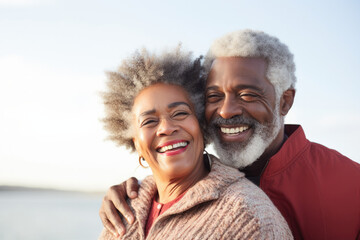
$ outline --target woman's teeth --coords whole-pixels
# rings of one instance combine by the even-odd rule
[[[180,143],[176,143],[172,145],[168,145],[160,148],[158,151],[158,152],[162,153],[169,150],[175,149],[180,147],[184,147],[188,145],[188,143],[186,142],[178,142]]]
[[[240,133],[250,128],[248,127],[250,126],[242,126],[244,127],[229,128],[221,127],[221,132],[227,134],[235,134]]]

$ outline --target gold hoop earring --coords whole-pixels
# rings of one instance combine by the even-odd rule
[[[141,162],[146,160],[141,156],[139,156],[139,162],[140,166],[144,168],[149,168],[145,166],[142,164],[143,163]]]

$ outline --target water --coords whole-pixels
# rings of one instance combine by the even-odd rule
[[[0,240],[82,240],[97,239],[102,229],[102,224],[98,214],[99,208],[101,204],[102,196],[100,195],[51,191],[0,191]]]

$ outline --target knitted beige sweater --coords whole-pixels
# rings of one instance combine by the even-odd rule
[[[236,169],[223,165],[213,156],[211,156],[213,162],[211,168],[211,172],[203,179],[190,188],[181,199],[155,220],[146,239],[218,239],[293,239],[286,222],[279,212],[262,190],[246,179],[243,174]],[[145,239],[144,231],[152,200],[157,191],[153,177],[149,175],[141,184],[138,197],[130,202],[130,206],[135,213],[136,219],[134,223],[126,226],[127,231],[122,239]],[[99,239],[104,240],[111,240],[116,239],[111,233],[104,229]]]

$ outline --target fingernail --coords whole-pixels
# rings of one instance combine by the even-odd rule
[[[119,235],[122,236],[123,234],[123,230],[121,229],[119,229],[117,230]]]
[[[137,192],[133,191],[131,193],[132,197],[133,197],[137,196]]]
[[[132,224],[134,220],[132,216],[128,215],[127,217],[126,215],[127,221],[128,219],[129,224]]]

